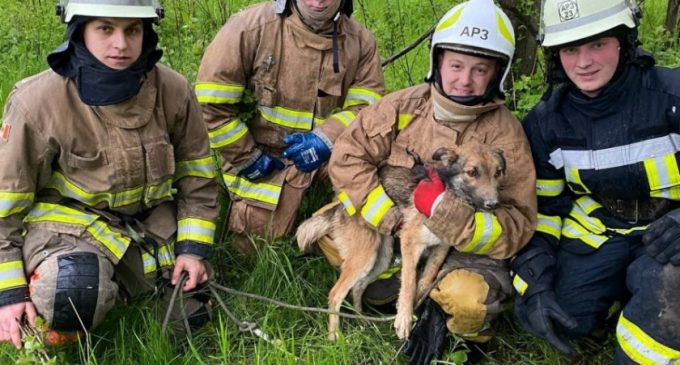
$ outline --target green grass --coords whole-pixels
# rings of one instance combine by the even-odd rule
[[[341,321],[342,335],[337,343],[326,341],[326,315],[284,309],[251,299],[230,295],[223,295],[228,307],[241,321],[253,321],[272,339],[280,341],[280,346],[275,346],[248,333],[242,333],[226,316],[218,314],[212,323],[195,335],[191,342],[177,344],[160,334],[160,313],[155,313],[153,301],[148,298],[134,300],[127,306],[118,306],[101,326],[91,333],[91,345],[74,345],[48,351],[54,363],[65,364],[298,364],[388,364],[401,345],[390,323],[374,323],[345,319]],[[320,257],[302,257],[297,251],[291,238],[273,243],[254,257],[247,257],[233,251],[227,241],[219,243],[213,264],[220,282],[230,287],[302,306],[326,307],[326,295],[338,274]],[[45,56],[63,40],[64,27],[53,14],[55,0],[0,0],[0,94],[0,103],[4,104],[13,84],[19,80],[47,68]],[[256,2],[251,0],[165,0],[166,18],[159,29],[164,56],[161,61],[194,80],[203,51],[226,18],[244,6]],[[355,0],[355,17],[377,35],[382,59],[387,58],[425,31],[457,1],[446,0]],[[481,360],[485,364],[565,364],[570,363],[543,341],[537,340],[520,330],[512,315],[508,314],[497,321],[498,336],[492,340]],[[656,55],[660,64],[674,66],[680,59],[674,38],[664,33],[660,26],[665,15],[665,0],[646,0],[645,16],[640,33],[646,47]],[[387,89],[391,91],[421,82],[428,69],[427,42],[385,69]],[[543,89],[542,76],[538,74],[515,78],[517,114],[521,116],[534,105]],[[299,220],[306,218],[330,198],[330,186],[322,185],[312,189],[302,205]],[[25,351],[18,352],[6,344],[0,346],[0,364],[32,363],[37,357]],[[462,362],[468,354],[469,346],[453,339],[442,359],[444,363]],[[589,355],[581,364],[609,364],[612,358],[613,340],[610,335],[602,350]],[[404,356],[399,356],[396,363],[405,364]],[[345,311],[352,312],[348,304]]]

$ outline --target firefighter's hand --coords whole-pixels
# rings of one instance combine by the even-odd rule
[[[208,275],[206,267],[202,259],[201,259],[196,256],[188,254],[182,254],[177,257],[171,279],[172,285],[176,285],[179,281],[182,271],[186,271],[189,276],[182,289],[185,292],[192,290],[198,285],[208,280]]]
[[[557,302],[553,290],[548,290],[535,294],[529,298],[516,300],[515,305],[515,310],[522,328],[531,334],[547,341],[558,350],[569,357],[574,357],[576,353],[569,343],[559,335],[559,329],[554,325],[557,323],[566,328],[572,329],[576,327],[577,323],[575,319],[565,312]]]
[[[442,348],[447,332],[446,319],[446,315],[439,305],[433,300],[427,297],[421,306],[422,310],[409,338],[406,344],[405,353],[409,358],[410,365],[429,365],[432,360],[440,356]]]
[[[18,350],[22,347],[20,323],[24,314],[26,315],[30,326],[34,327],[37,314],[34,305],[30,301],[11,304],[0,307],[0,342],[12,342]]]
[[[283,157],[290,159],[296,165],[297,169],[303,172],[311,172],[322,166],[330,157],[331,152],[330,141],[320,132],[312,132],[310,133],[294,133],[286,136],[282,139],[289,147],[283,153]]]
[[[643,236],[642,241],[646,248],[647,253],[659,262],[663,264],[670,262],[675,266],[680,266],[680,209],[676,209],[668,213],[650,224],[646,232]]]
[[[443,197],[445,190],[445,186],[435,169],[431,167],[427,167],[427,173],[429,177],[429,180],[421,180],[414,189],[413,196],[414,205],[418,211],[427,217],[431,216],[434,210]]]
[[[284,168],[285,164],[278,159],[263,152],[256,160],[244,169],[240,171],[239,175],[244,176],[249,180],[256,180],[266,176],[270,174],[275,170],[280,170]]]

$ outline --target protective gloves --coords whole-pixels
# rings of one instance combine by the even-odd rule
[[[272,173],[273,170],[280,170],[285,167],[284,163],[276,158],[265,153],[262,153],[255,161],[242,170],[239,174],[245,177],[250,180],[255,180],[266,176]]]
[[[326,162],[330,158],[331,150],[331,143],[321,132],[313,132],[309,133],[294,133],[286,136],[282,139],[289,147],[283,153],[283,157],[287,158],[294,162],[298,170],[305,172],[311,172],[317,169]]]
[[[437,206],[444,196],[445,186],[435,169],[431,167],[425,167],[430,180],[421,180],[417,185],[413,193],[413,198],[414,204],[417,210],[424,215],[429,218],[432,214]]]
[[[646,232],[642,237],[642,241],[646,248],[646,252],[660,263],[665,264],[670,261],[674,266],[680,266],[680,209],[675,209],[650,224]]]
[[[441,356],[442,346],[447,333],[446,320],[446,315],[439,305],[430,298],[428,296],[421,306],[422,310],[410,336],[407,341],[404,353],[408,356],[411,365],[429,365],[431,360]]]
[[[562,353],[570,357],[576,356],[576,352],[567,341],[560,337],[553,323],[555,321],[565,327],[571,329],[575,328],[577,324],[576,320],[565,312],[556,301],[554,291],[549,290],[534,294],[528,298],[521,298],[515,302],[515,309],[521,325],[524,330],[535,336],[546,340]]]

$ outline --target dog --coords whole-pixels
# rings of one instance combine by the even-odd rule
[[[402,262],[401,283],[394,326],[398,337],[403,340],[410,335],[415,298],[421,297],[434,281],[450,247],[446,245],[422,224],[426,217],[417,211],[412,200],[413,192],[419,181],[428,178],[427,170],[418,157],[414,156],[416,162],[413,168],[397,167],[387,165],[379,168],[378,175],[386,193],[401,211],[403,216],[400,234]],[[309,252],[317,241],[326,235],[330,237],[342,260],[340,276],[329,293],[328,303],[330,312],[338,312],[342,302],[351,289],[354,307],[360,313],[362,309],[362,296],[367,286],[380,274],[389,268],[393,253],[393,236],[382,235],[362,221],[360,216],[349,216],[341,204],[337,203],[332,207],[304,221],[295,232],[298,245],[302,252]],[[491,210],[499,206],[499,183],[505,172],[506,162],[502,150],[474,141],[451,148],[439,148],[431,158],[439,164],[436,170],[446,188],[476,210]],[[431,246],[434,250],[429,256],[421,278],[416,288],[416,267],[422,254]],[[329,340],[334,341],[337,337],[339,318],[338,314],[329,314]]]

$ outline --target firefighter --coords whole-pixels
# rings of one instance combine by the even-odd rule
[[[202,122],[200,107],[189,83],[181,75],[157,63],[161,56],[154,26],[163,16],[157,0],[61,1],[57,9],[62,21],[67,24],[67,40],[47,57],[50,69],[17,83],[6,102],[0,145],[0,154],[6,162],[0,172],[0,339],[21,348],[20,321],[25,315],[32,326],[37,315],[43,316],[49,329],[48,339],[57,342],[97,326],[113,306],[120,292],[127,297],[158,290],[166,308],[173,290],[165,287],[175,284],[183,271],[189,274],[183,289],[190,297],[183,300],[190,325],[197,328],[209,318],[207,298],[189,292],[208,279],[209,267],[205,260],[211,255],[217,212],[217,187],[205,126]],[[178,300],[172,324],[183,328]]]
[[[424,180],[415,188],[413,198],[416,208],[427,217],[425,226],[452,248],[439,274],[438,282],[431,291],[406,348],[413,364],[426,364],[440,353],[447,330],[468,340],[482,343],[488,341],[493,332],[489,322],[503,310],[512,294],[508,259],[526,244],[533,233],[536,221],[535,173],[528,143],[520,124],[504,104],[503,84],[509,72],[514,52],[515,42],[513,27],[507,16],[490,0],[469,0],[450,9],[438,23],[431,39],[430,68],[426,82],[385,96],[381,101],[362,110],[355,121],[336,141],[329,165],[329,174],[339,201],[343,204],[348,214],[361,216],[365,223],[385,235],[392,235],[398,232],[401,214],[380,183],[377,170],[381,163],[403,167],[412,167],[416,162],[413,155],[419,156],[426,165],[437,166],[432,154],[440,147],[451,147],[475,140],[502,149],[507,162],[506,175],[501,179],[499,207],[488,212],[476,211],[451,193],[445,193],[440,179]],[[398,288],[386,279],[374,282],[372,286],[386,286],[382,297],[395,299]],[[370,287],[364,295],[378,299]],[[327,244],[319,243],[327,253]]]
[[[233,244],[243,252],[252,252],[254,248],[247,235],[272,238],[286,234],[291,230],[303,195],[329,158],[337,136],[352,123],[360,109],[379,100],[383,91],[383,76],[375,40],[372,34],[351,18],[353,0],[278,0],[259,4],[246,9],[232,17],[219,32],[204,54],[198,73],[196,91],[208,129],[211,147],[216,151],[221,163],[223,178],[232,200],[228,221],[230,231],[234,233]]]
[[[539,210],[537,232],[513,263],[513,283],[518,293],[515,310],[521,324],[529,333],[546,340],[563,353],[572,356],[576,352],[567,339],[588,336],[603,341],[608,314],[616,326],[617,343],[614,364],[668,364],[680,362],[680,210],[675,210],[680,199],[680,174],[678,170],[678,135],[680,127],[680,70],[655,66],[654,58],[640,49],[637,34],[640,12],[634,1],[614,0],[546,0],[542,11],[540,40],[546,54],[549,90],[524,120],[525,130],[530,141],[537,172],[537,190]],[[619,313],[611,310],[616,301],[623,307]]]

